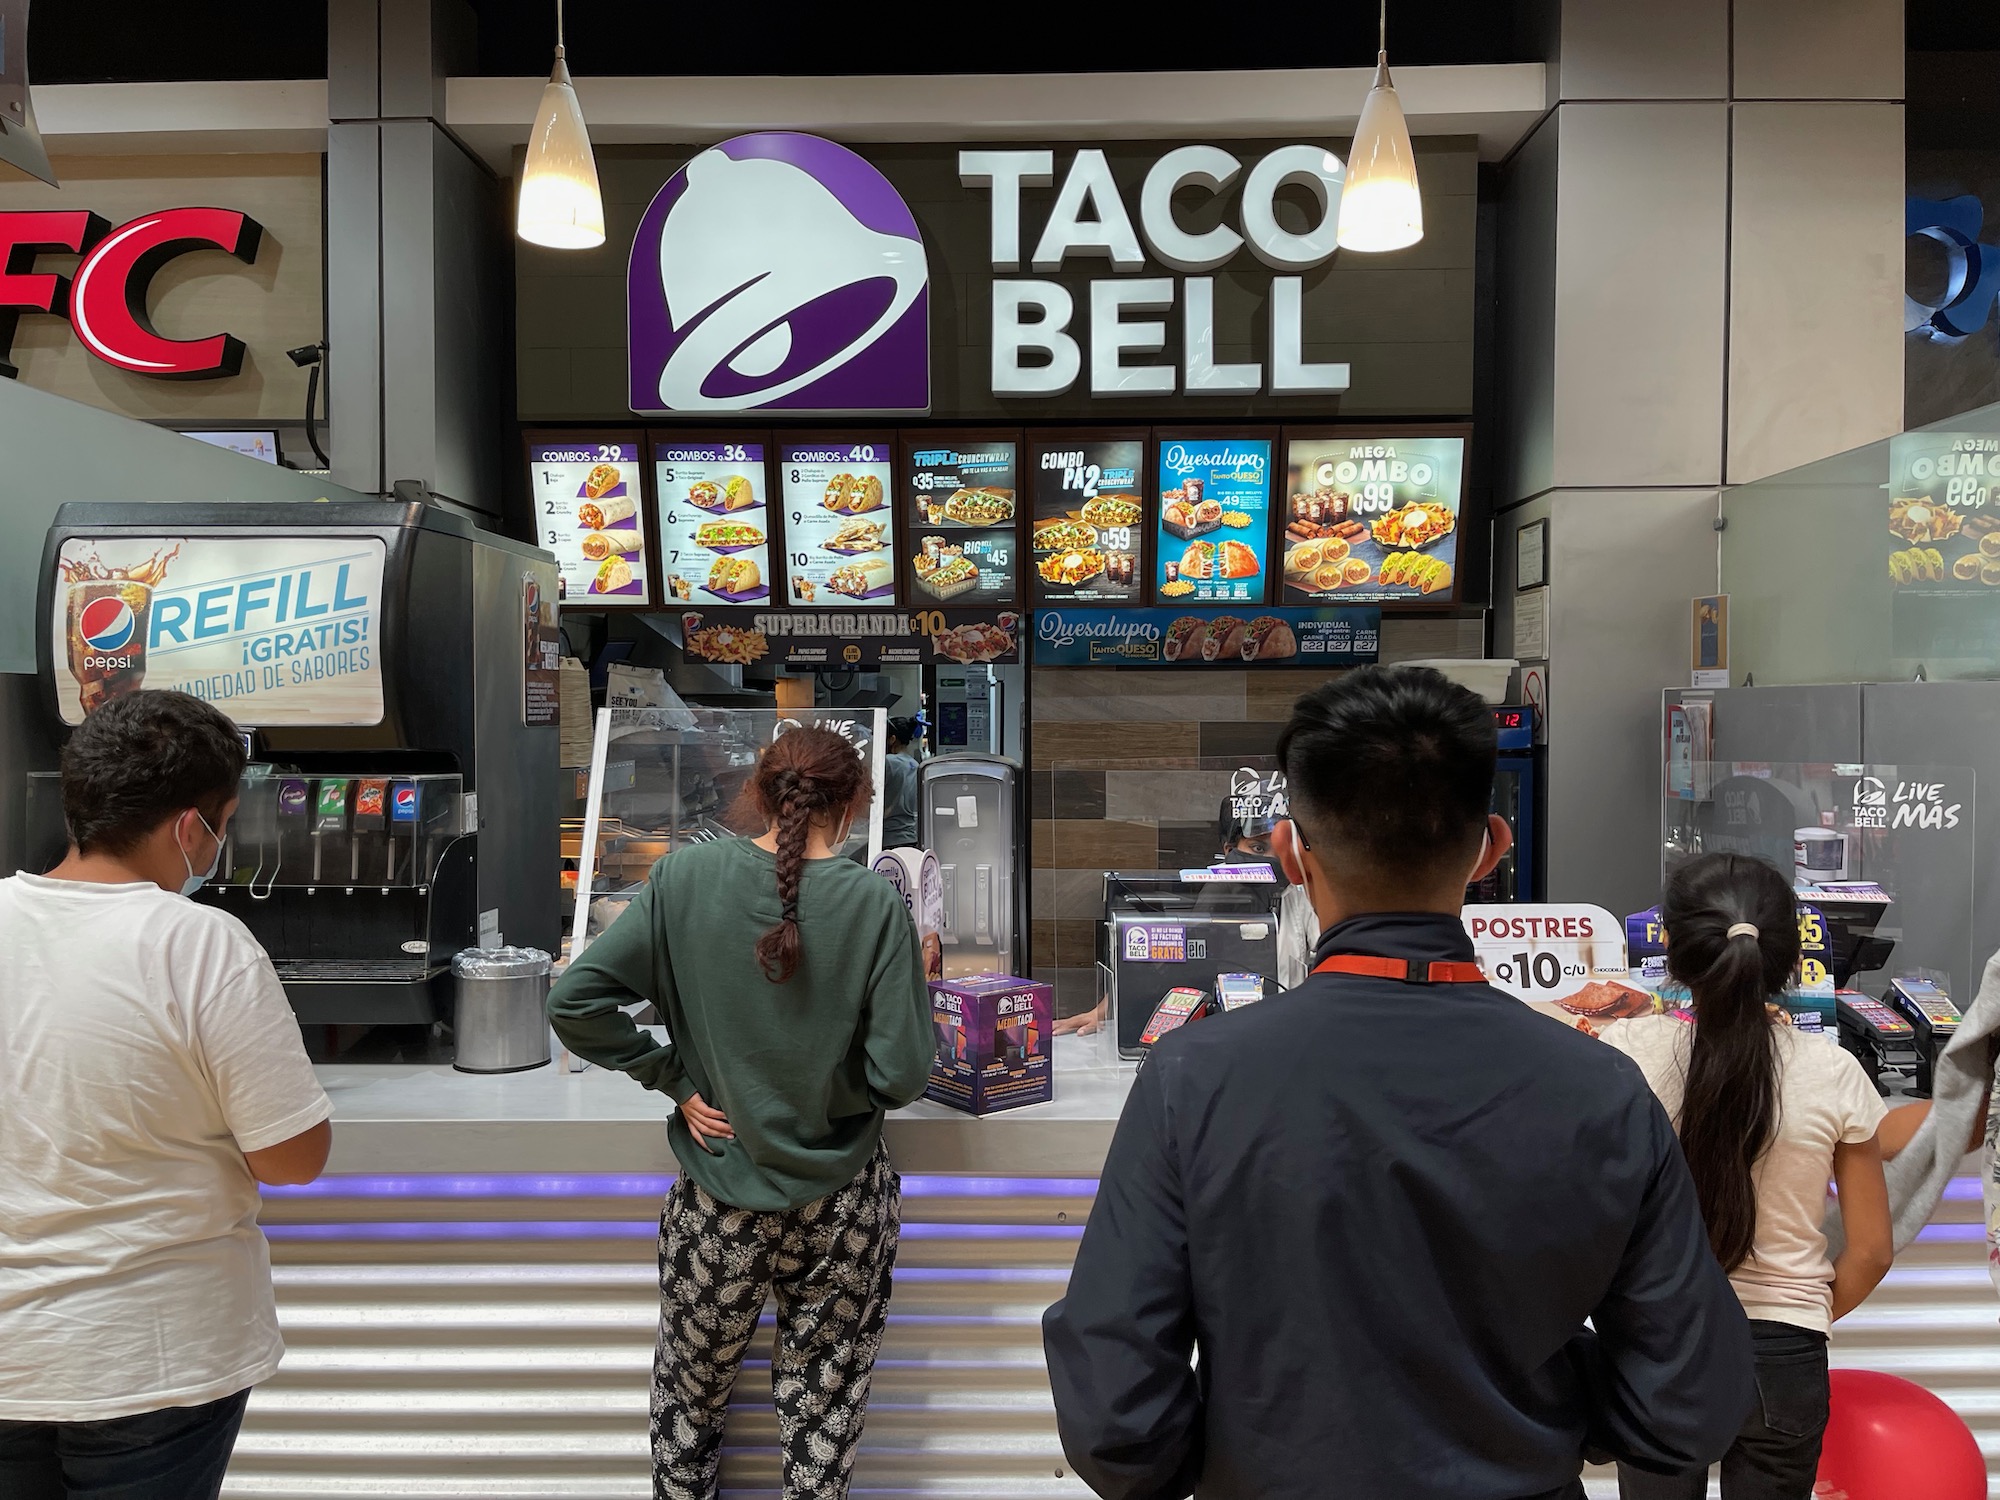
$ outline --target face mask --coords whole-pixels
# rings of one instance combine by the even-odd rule
[[[215,842],[215,854],[207,870],[197,873],[185,848],[181,848],[187,875],[180,892],[183,896],[191,897],[215,874],[222,856],[222,842],[206,822],[205,817],[196,810],[196,815],[203,828]]]

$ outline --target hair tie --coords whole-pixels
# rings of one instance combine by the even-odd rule
[[[1726,937],[1730,940],[1745,936],[1755,939],[1761,939],[1760,930],[1754,924],[1747,922],[1739,922],[1730,926],[1727,930]]]

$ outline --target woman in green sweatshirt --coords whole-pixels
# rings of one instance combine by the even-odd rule
[[[872,792],[854,747],[831,731],[807,726],[782,735],[763,753],[749,791],[769,827],[762,836],[695,845],[661,860],[624,914],[569,967],[548,998],[549,1020],[570,1051],[674,1098],[668,1138],[682,1169],[663,1206],[659,1246],[663,1315],[651,1404],[656,1496],[707,1497],[716,1485],[726,1401],[769,1292],[778,1300],[778,1336],[772,1372],[787,1497],[845,1497],[886,1315],[900,1224],[899,1180],[881,1143],[884,1112],[920,1097],[929,1079],[934,1045],[917,935],[900,898],[887,881],[836,854]],[[620,1008],[647,999],[659,1006],[671,1040],[659,1044]]]

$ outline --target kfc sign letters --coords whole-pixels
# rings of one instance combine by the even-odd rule
[[[191,207],[152,211],[112,230],[103,218],[84,210],[0,212],[0,376],[17,373],[6,360],[20,313],[37,312],[68,317],[79,339],[99,358],[123,370],[156,378],[189,379],[233,376],[240,371],[245,345],[226,332],[189,340],[168,339],[152,327],[147,309],[147,293],[153,275],[170,260],[193,249],[218,248],[246,263],[254,263],[264,231],[244,213],[221,208]],[[33,261],[40,253],[84,255],[73,277],[33,271]]]

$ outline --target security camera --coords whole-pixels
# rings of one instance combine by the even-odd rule
[[[294,365],[303,368],[320,364],[323,356],[323,345],[312,344],[294,348],[286,351],[287,356]]]

